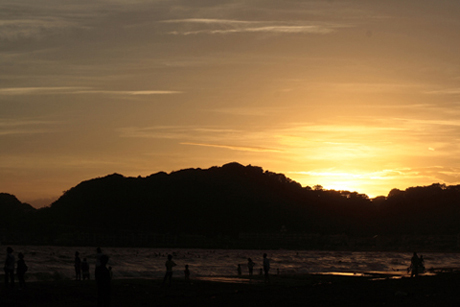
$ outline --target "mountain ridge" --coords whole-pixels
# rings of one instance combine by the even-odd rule
[[[236,238],[243,233],[305,233],[331,235],[338,234],[361,236],[415,234],[420,235],[455,235],[460,233],[460,226],[457,222],[460,217],[460,186],[448,186],[441,184],[409,188],[404,191],[393,189],[387,197],[381,197],[371,200],[365,195],[356,192],[325,190],[318,186],[314,188],[304,187],[282,174],[265,171],[260,167],[231,162],[220,167],[215,166],[207,169],[185,169],[168,173],[160,172],[144,177],[125,177],[117,173],[84,181],[67,191],[48,207],[37,210],[26,204],[21,204],[14,196],[4,197],[23,209],[10,216],[8,223],[1,222],[6,233],[23,233],[25,237],[46,237],[52,242],[61,234],[68,234],[89,233],[105,235],[119,235],[129,233],[140,233],[182,235],[196,235],[208,237],[225,236]]]

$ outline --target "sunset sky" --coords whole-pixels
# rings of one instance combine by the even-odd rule
[[[235,161],[285,175],[305,186],[321,185],[327,189],[356,191],[370,196],[387,195],[391,189],[439,183],[460,184],[460,1],[456,0],[359,0],[275,0],[241,0],[229,1],[207,0],[0,0],[0,191],[16,195],[20,201],[43,207],[83,180],[118,173],[128,176],[145,176],[161,171],[169,172],[186,168],[207,168]]]

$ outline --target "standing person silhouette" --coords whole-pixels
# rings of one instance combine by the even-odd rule
[[[89,266],[89,265],[86,258],[83,258],[83,260],[81,264],[82,278],[83,280],[88,279],[88,280],[90,279]]]
[[[185,280],[186,284],[190,284],[190,274],[189,265],[185,265],[184,276],[185,276]]]
[[[14,274],[15,262],[15,258],[13,254],[13,250],[11,247],[7,247],[7,254],[4,265],[4,269],[5,275],[4,274],[5,282],[5,286],[8,287],[8,284],[10,280],[11,287],[14,287]]]
[[[265,282],[268,283],[270,282],[269,275],[270,266],[270,262],[268,258],[266,253],[264,253],[263,256],[263,267],[265,279]]]
[[[96,268],[100,266],[101,264],[101,258],[103,255],[102,251],[100,247],[97,247],[96,252]]]
[[[420,255],[419,259],[420,265],[419,273],[424,273],[425,271],[425,267],[423,255]]]
[[[98,307],[109,307],[110,305],[111,279],[109,270],[106,266],[110,257],[103,255],[100,258],[100,264],[95,270],[95,278],[97,283],[98,301]]]
[[[410,264],[411,272],[411,277],[417,277],[419,273],[420,265],[421,264],[420,259],[417,254],[418,253],[414,252],[412,257],[411,260],[411,266]]]
[[[249,259],[248,257],[248,262],[247,267],[248,265],[248,272],[251,279],[253,275],[253,269],[255,265],[255,264],[250,257]]]
[[[102,263],[101,260],[102,256],[104,256],[100,247],[97,247],[96,252],[96,259],[95,270],[99,267],[100,267]],[[97,279],[96,273],[95,275],[95,279]]]
[[[25,273],[27,272],[28,268],[24,260],[24,256],[23,253],[19,253],[18,256],[19,260],[17,262],[17,268],[16,270],[18,278],[19,284],[20,289],[23,289],[25,286]]]
[[[171,284],[173,271],[172,272],[172,268],[177,265],[176,264],[172,259],[173,258],[172,255],[168,255],[168,259],[165,263],[166,269],[166,273],[164,277],[162,285],[163,285],[167,284],[166,283],[167,280],[170,287]]]
[[[79,256],[79,252],[77,251],[76,250],[75,254],[74,269],[75,267],[76,280],[81,280],[81,260]]]

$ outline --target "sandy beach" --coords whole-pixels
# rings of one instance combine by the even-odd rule
[[[422,276],[417,278],[385,279],[375,280],[368,277],[318,275],[300,275],[272,276],[271,281],[267,286],[258,275],[251,283],[246,277],[239,278],[235,276],[217,278],[192,280],[190,284],[186,284],[182,278],[176,277],[170,287],[163,287],[159,279],[116,279],[112,281],[112,306],[457,306],[460,301],[459,287],[460,275],[451,273],[432,276]],[[25,289],[6,289],[2,283],[0,306],[80,306],[96,306],[97,295],[95,280],[85,281],[61,280],[63,281],[30,282]]]

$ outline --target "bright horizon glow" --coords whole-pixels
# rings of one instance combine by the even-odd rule
[[[0,5],[0,191],[16,195],[18,199],[38,207],[48,205],[65,191],[83,181],[116,173],[134,177],[189,168],[207,168],[233,162],[261,167],[265,170],[283,174],[305,186],[321,185],[326,189],[355,191],[373,197],[388,194],[391,190],[442,183],[449,185],[460,185],[460,18],[460,2],[456,0],[437,2],[429,0],[392,2],[355,0],[347,1],[246,1],[208,2],[140,0],[136,1],[110,0],[100,2],[5,0]]]
[[[361,186],[361,182],[366,178],[366,175],[362,174],[361,175],[348,173],[334,172],[324,172],[320,173],[316,172],[301,172],[298,174],[300,179],[302,175],[307,176],[311,178],[317,178],[318,184],[319,184],[326,190],[347,191],[354,192],[358,192],[364,190]],[[374,197],[379,195],[370,194],[366,194],[370,197]],[[314,185],[307,185],[313,188]],[[324,182],[321,184],[318,182]]]
[[[391,176],[387,177],[384,171],[382,174],[372,173],[364,173],[358,174],[351,172],[349,173],[337,171],[326,171],[322,172],[302,172],[289,174],[291,179],[297,178],[297,181],[303,185],[301,186],[309,186],[312,188],[317,184],[321,185],[326,190],[346,191],[355,192],[362,194],[366,194],[369,198],[374,198],[378,196],[387,196],[391,189],[385,188],[388,183],[394,181],[395,178]],[[318,182],[315,184],[312,182]]]

